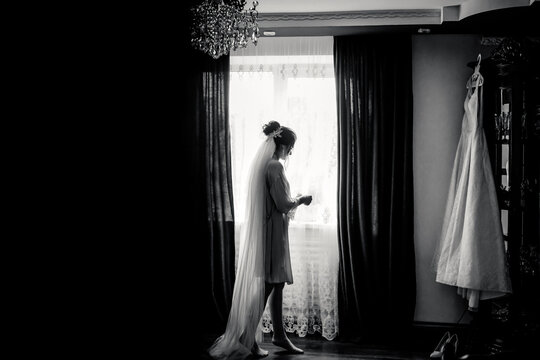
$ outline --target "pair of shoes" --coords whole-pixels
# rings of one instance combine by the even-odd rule
[[[453,360],[457,358],[457,354],[458,340],[457,334],[452,335],[447,331],[443,336],[434,350],[430,355],[430,359]]]
[[[442,351],[442,360],[453,360],[457,359],[458,347],[458,338],[456,334],[454,334],[449,338],[443,346]]]
[[[438,344],[431,354],[430,355],[430,359],[442,358],[442,353],[443,347],[447,341],[448,341],[451,336],[451,334],[447,331],[440,340]]]

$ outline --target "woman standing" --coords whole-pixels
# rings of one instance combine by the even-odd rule
[[[239,256],[231,308],[225,333],[216,340],[209,350],[209,354],[216,359],[242,359],[252,354],[260,357],[268,355],[268,351],[261,349],[258,345],[262,340],[262,330],[257,329],[267,301],[270,297],[270,307],[274,333],[272,340],[274,344],[294,353],[304,352],[292,344],[285,333],[282,320],[282,302],[284,283],[292,284],[293,280],[290,259],[288,236],[288,224],[297,207],[302,204],[309,205],[313,199],[309,195],[292,198],[290,194],[290,188],[280,160],[285,160],[291,155],[296,139],[296,134],[289,128],[280,126],[279,122],[271,121],[262,128],[266,138],[260,146],[253,160],[248,173],[248,181],[245,224],[241,231]]]

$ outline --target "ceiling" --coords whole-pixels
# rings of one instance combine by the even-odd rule
[[[343,35],[370,32],[382,32],[403,31],[416,33],[420,28],[432,33],[444,33],[485,32],[491,34],[525,32],[537,35],[536,25],[540,16],[540,0],[372,0],[260,0],[257,8],[259,15],[259,25],[261,32],[274,33],[274,36],[292,36]],[[252,1],[248,0],[248,7]]]

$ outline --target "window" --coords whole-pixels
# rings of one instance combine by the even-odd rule
[[[283,313],[286,330],[304,336],[308,333],[319,333],[331,341],[337,334],[337,274],[338,270],[337,215],[337,113],[331,37],[319,38],[263,38],[254,49],[250,48],[231,54],[230,99],[229,109],[230,113],[234,199],[235,203],[236,234],[239,235],[244,216],[245,192],[244,180],[252,156],[263,138],[262,125],[274,120],[293,129],[298,137],[292,155],[284,165],[293,196],[299,193],[313,195],[312,205],[299,208],[289,226],[290,245],[294,284],[284,287]],[[268,332],[271,328],[270,316],[267,310],[263,316],[263,328]]]

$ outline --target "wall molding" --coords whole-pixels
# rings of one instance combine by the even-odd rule
[[[369,26],[388,25],[437,24],[441,23],[441,9],[418,9],[410,10],[406,10],[373,10],[346,12],[322,12],[300,13],[260,13],[258,19],[261,27],[316,26]]]
[[[405,18],[436,17],[440,17],[441,11],[438,9],[430,9],[426,10],[372,10],[349,12],[328,12],[306,13],[269,13],[259,14],[259,21],[298,21],[321,20],[332,20],[355,19],[363,19],[374,18],[378,19],[385,18]]]

